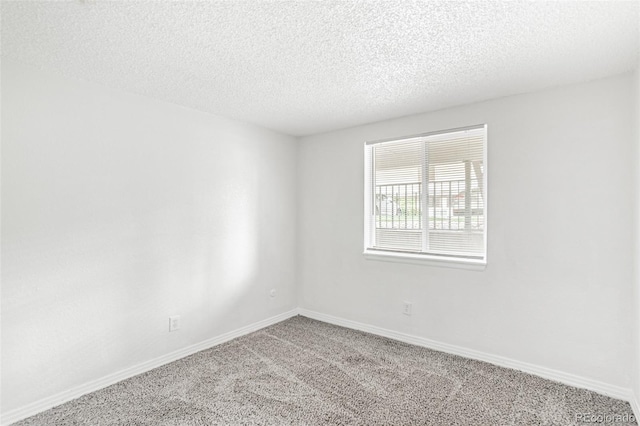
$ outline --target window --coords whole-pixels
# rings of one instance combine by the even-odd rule
[[[367,142],[365,146],[365,256],[383,260],[441,262],[445,264],[475,267],[483,267],[486,263],[486,184],[487,180],[486,159],[486,125],[477,126],[381,141]]]

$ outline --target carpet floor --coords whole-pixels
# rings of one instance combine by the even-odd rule
[[[593,423],[599,415],[606,424],[637,424],[629,420],[632,410],[628,403],[588,391],[567,386],[527,374],[486,363],[406,344],[298,316],[256,332],[203,351],[74,400],[22,421],[15,425],[399,425],[567,425]]]

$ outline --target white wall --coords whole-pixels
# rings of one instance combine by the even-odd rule
[[[315,311],[542,366],[627,388],[631,386],[628,366],[632,365],[632,270],[634,185],[632,76],[628,74],[594,82],[496,100],[362,126],[301,139],[298,154],[299,192],[298,270],[300,307]],[[365,260],[362,255],[363,239],[363,145],[366,141],[470,125],[488,123],[489,211],[488,267],[482,272]],[[413,314],[410,318],[401,314],[402,300],[413,301]]]
[[[633,335],[632,340],[635,344],[633,360],[633,388],[635,399],[636,415],[640,417],[640,58],[635,73],[635,128],[636,132],[635,136],[636,140],[635,165],[636,178],[635,197],[635,222],[636,228],[635,239],[635,257],[634,261],[636,273],[634,287],[635,291],[632,298],[634,302],[633,309],[636,315],[634,323]]]
[[[2,77],[2,408],[5,412],[131,366],[283,312],[295,307],[295,183],[296,139],[267,130],[150,99],[48,75],[3,60]],[[168,315],[182,315],[182,330],[168,333]],[[277,288],[277,298],[269,299],[269,289]]]

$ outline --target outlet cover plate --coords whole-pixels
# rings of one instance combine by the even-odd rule
[[[169,316],[169,330],[170,332],[179,330],[180,328],[180,315]]]
[[[403,314],[409,316],[411,316],[412,312],[412,303],[410,302],[405,301],[404,303],[403,301]]]

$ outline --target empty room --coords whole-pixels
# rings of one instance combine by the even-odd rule
[[[0,425],[527,425],[640,424],[640,1],[274,1],[109,1],[105,0],[13,1],[1,1],[1,316]]]

